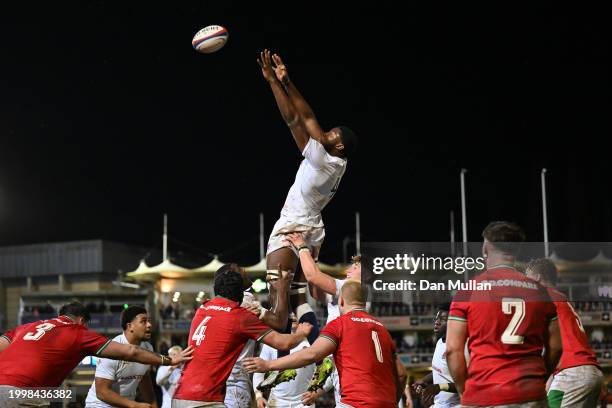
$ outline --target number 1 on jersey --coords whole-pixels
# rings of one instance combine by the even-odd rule
[[[205,332],[207,328],[207,326],[206,325],[211,318],[211,316],[206,316],[197,327],[194,332],[191,339],[195,342],[196,346],[199,346],[204,339],[205,337]]]
[[[382,350],[378,334],[375,330],[371,332],[372,338],[374,345],[377,359],[380,363],[384,363],[383,359]]]
[[[512,308],[514,308],[514,313],[507,327],[500,338],[503,344],[523,344],[524,337],[516,333],[525,316],[525,300],[518,298],[502,298],[502,310],[504,314],[512,314]]]

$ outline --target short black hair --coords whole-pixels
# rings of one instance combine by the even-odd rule
[[[240,272],[238,272],[240,269],[238,265],[234,263],[229,263],[221,267],[215,272],[214,283],[214,292],[216,296],[220,296],[240,303],[242,302],[244,289],[243,288],[243,278]]]
[[[483,231],[482,236],[496,248],[505,253],[516,255],[520,248],[520,243],[524,242],[526,237],[522,228],[518,225],[514,223],[505,221],[495,221],[488,224]]]
[[[525,270],[530,270],[540,275],[543,280],[556,285],[557,279],[557,269],[554,263],[550,259],[546,258],[540,258],[529,261],[525,266]]]
[[[137,315],[142,314],[148,314],[147,310],[143,307],[134,305],[128,307],[121,312],[121,326],[123,330],[127,330],[127,324],[132,322]]]
[[[65,315],[75,317],[83,317],[86,322],[90,322],[90,313],[88,309],[81,303],[77,301],[73,301],[69,303],[62,306],[59,311],[59,316]]]
[[[344,146],[343,153],[344,157],[349,157],[354,154],[357,149],[358,141],[357,137],[353,131],[349,128],[345,126],[339,126],[338,129],[340,129],[340,137]]]
[[[450,310],[450,303],[446,302],[438,305],[438,311],[441,312],[449,312]]]

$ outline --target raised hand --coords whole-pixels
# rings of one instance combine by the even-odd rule
[[[275,81],[276,77],[275,71],[272,65],[272,60],[270,51],[268,49],[264,49],[264,51],[260,52],[260,58],[257,59],[257,63],[261,68],[263,77],[269,82]]]
[[[272,57],[274,64],[273,68],[277,79],[284,85],[287,85],[289,82],[289,78],[288,71],[280,56],[277,54],[273,54]]]

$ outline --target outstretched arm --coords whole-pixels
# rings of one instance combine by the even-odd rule
[[[329,340],[319,337],[312,346],[301,350],[279,359],[267,361],[260,358],[248,358],[244,359],[242,365],[249,373],[256,372],[265,372],[273,370],[282,370],[290,368],[298,368],[303,367],[321,360],[335,351],[336,345]]]
[[[268,332],[261,340],[264,344],[278,350],[289,350],[295,347],[303,341],[310,333],[312,326],[308,323],[300,323],[295,333],[287,334],[283,334],[273,331]]]
[[[336,295],[336,284],[335,279],[321,271],[314,260],[310,251],[311,250],[299,250],[300,263],[304,274],[309,284],[317,287],[318,288],[331,295]],[[294,246],[298,248],[306,246],[305,242],[301,233],[292,233],[286,235],[286,240]]]
[[[272,61],[270,51],[266,49],[260,53],[260,57],[257,61],[262,70],[262,74],[268,82],[270,86],[282,117],[290,129],[297,145],[301,152],[303,151],[310,138],[303,121],[301,121],[297,111],[281,84],[277,79],[272,65]]]
[[[294,106],[310,137],[311,137],[318,141],[321,141],[323,135],[323,131],[318,122],[311,108],[292,81],[290,80],[287,69],[279,55],[275,54],[272,57],[275,64],[276,65],[274,69],[277,77],[287,92],[290,101]]]
[[[184,350],[177,356],[171,358],[154,353],[136,345],[119,343],[111,340],[97,355],[101,357],[117,360],[131,361],[149,365],[177,365],[181,363],[192,359],[193,347],[190,346]]]

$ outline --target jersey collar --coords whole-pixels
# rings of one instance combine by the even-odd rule
[[[515,266],[511,264],[506,264],[500,263],[502,264],[498,264],[492,267],[487,268],[487,270],[502,269],[502,268],[507,269],[511,269],[516,270]]]

